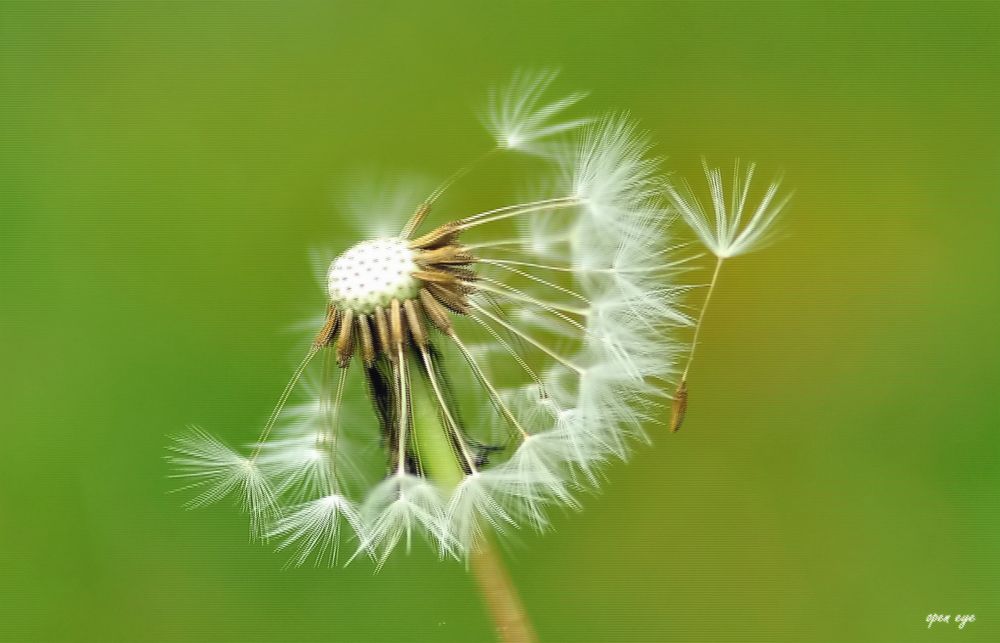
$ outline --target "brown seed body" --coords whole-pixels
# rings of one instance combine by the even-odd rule
[[[352,355],[354,350],[353,323],[354,312],[350,309],[343,311],[343,316],[341,321],[340,330],[336,345],[338,364],[341,368],[346,368],[349,364]]]
[[[395,361],[395,356],[390,339],[390,335],[389,326],[385,310],[381,307],[377,307],[372,315],[374,319],[378,340],[379,350],[388,357],[390,361]]]
[[[409,245],[414,249],[428,250],[453,244],[461,232],[454,221],[443,225],[416,239],[411,241]]]
[[[367,316],[363,315],[358,317],[358,326],[361,352],[364,363],[366,367],[370,368],[374,364],[376,353],[369,320]]]
[[[671,408],[670,431],[677,432],[681,427],[685,419],[688,399],[688,391],[686,379],[680,383],[675,393]]]
[[[390,342],[393,350],[398,352],[400,348],[405,341],[406,337],[402,314],[401,305],[398,299],[393,299],[390,304],[389,318],[390,338]]]
[[[475,257],[468,252],[465,248],[455,245],[450,245],[428,250],[423,250],[418,253],[415,259],[418,265],[425,267],[432,266],[436,264],[443,265],[462,265],[472,263],[476,261]]]
[[[422,348],[426,346],[427,342],[427,336],[422,322],[418,313],[417,307],[413,299],[403,302],[403,308],[406,316],[407,324],[414,342],[418,347]]]
[[[336,335],[340,313],[338,309],[331,303],[327,308],[327,314],[325,324],[318,333],[314,340],[314,346],[318,348],[329,345],[333,340]]]
[[[452,330],[451,321],[447,309],[433,297],[426,288],[422,288],[419,293],[421,303],[427,315],[433,324],[446,334],[450,334]]]
[[[467,314],[469,309],[467,293],[448,288],[438,283],[430,282],[425,285],[430,293],[442,304],[454,313],[461,314]]]

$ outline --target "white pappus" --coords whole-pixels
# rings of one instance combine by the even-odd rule
[[[627,455],[648,421],[662,421],[668,382],[676,381],[678,357],[686,347],[675,330],[691,323],[678,304],[687,287],[675,282],[686,261],[670,238],[668,207],[661,199],[663,180],[648,140],[627,114],[614,114],[595,119],[565,116],[585,94],[547,98],[555,73],[521,73],[490,95],[483,120],[498,145],[490,155],[544,151],[526,180],[547,188],[520,202],[489,204],[482,211],[424,227],[437,214],[436,203],[471,168],[464,168],[411,207],[412,214],[399,233],[357,240],[327,266],[327,316],[246,457],[199,429],[177,438],[170,458],[182,475],[200,489],[197,505],[236,491],[253,517],[257,532],[292,552],[291,564],[335,561],[345,543],[353,556],[370,556],[381,566],[392,551],[423,537],[443,555],[463,559],[488,532],[504,533],[525,526],[544,531],[552,507],[579,507],[578,493],[597,483],[602,464]],[[303,387],[299,380],[321,363],[319,376]],[[305,391],[306,402],[285,404]]]

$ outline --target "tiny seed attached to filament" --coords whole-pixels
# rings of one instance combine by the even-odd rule
[[[686,414],[688,399],[688,390],[686,380],[682,380],[675,393],[671,406],[671,417],[669,426],[671,432],[677,432],[681,427],[684,421]]]

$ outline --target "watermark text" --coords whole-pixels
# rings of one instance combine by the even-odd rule
[[[975,614],[942,614],[932,613],[927,615],[926,620],[928,630],[937,624],[954,625],[960,630],[965,628],[967,624],[975,622],[976,618]]]

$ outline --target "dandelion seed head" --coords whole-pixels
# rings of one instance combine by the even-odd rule
[[[387,307],[393,299],[406,300],[417,296],[419,285],[412,273],[418,268],[414,262],[414,254],[403,239],[396,238],[379,238],[358,243],[331,262],[328,274],[328,286],[331,302],[344,309],[350,309],[357,313],[367,314],[373,312],[376,307]]]
[[[438,212],[435,200],[469,169],[462,169],[436,190],[421,194],[371,190],[373,201],[353,203],[358,212],[392,212],[393,221],[407,202],[412,213],[399,234],[370,235],[378,221],[364,222],[357,243],[335,258],[323,253],[328,311],[306,355],[280,397],[249,457],[237,454],[205,434],[187,446],[178,465],[196,470],[204,503],[238,491],[253,504],[268,495],[281,512],[267,518],[268,533],[296,566],[308,560],[332,564],[344,545],[381,568],[393,552],[424,540],[442,557],[464,558],[490,533],[509,534],[521,528],[549,529],[552,509],[578,509],[580,492],[600,483],[602,466],[614,459],[626,459],[635,443],[645,440],[643,424],[661,412],[663,393],[654,382],[671,379],[682,344],[672,331],[688,322],[680,309],[676,247],[670,243],[668,210],[657,193],[662,180],[647,138],[627,114],[614,114],[593,121],[565,116],[584,94],[548,98],[555,73],[521,73],[491,95],[484,120],[501,149],[542,153],[544,169],[529,177],[537,194],[526,200],[488,204],[474,213]]]

